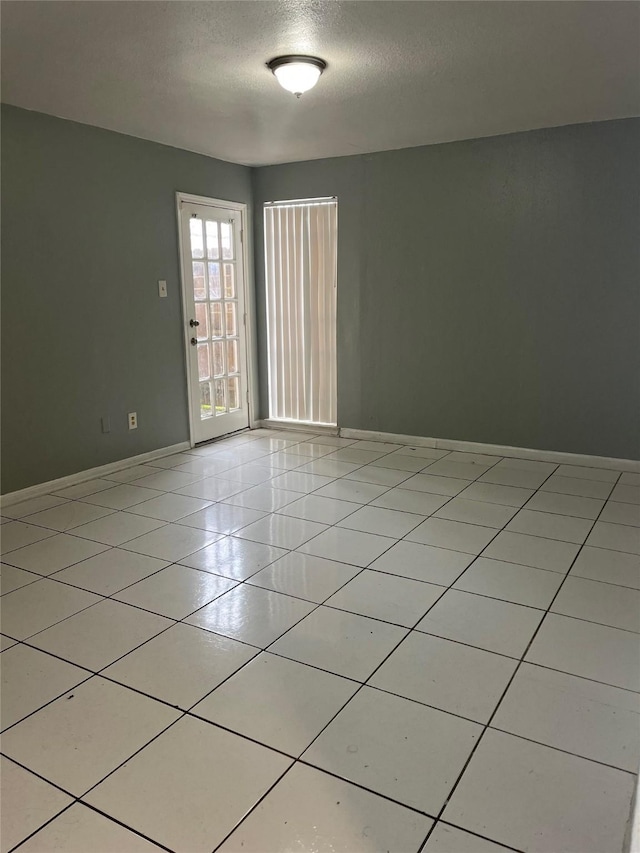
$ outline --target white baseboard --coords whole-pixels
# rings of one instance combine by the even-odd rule
[[[557,451],[550,451],[497,445],[466,441],[412,436],[365,430],[343,428],[338,431],[341,437],[364,440],[372,440],[410,446],[430,447],[438,449],[479,453],[504,457],[528,459],[532,460],[597,468],[605,468],[627,472],[640,472],[640,461],[580,454]]]
[[[457,440],[412,436],[375,431],[323,426],[265,419],[256,424],[265,428],[282,430],[305,431],[316,434],[337,435],[347,438],[378,441],[410,446],[432,447],[437,449],[454,450],[549,462],[560,464],[569,464],[597,468],[605,468],[628,472],[640,472],[640,461],[556,451],[548,451]],[[190,449],[190,441],[180,443],[110,463],[0,496],[0,507],[12,505],[18,502],[60,490],[96,478],[104,477],[129,467]]]
[[[321,425],[300,421],[292,421],[264,419],[259,422],[259,426],[263,428],[287,431],[308,432],[312,434],[323,435],[332,435],[337,436],[339,431],[337,427],[328,425]]]
[[[137,464],[142,464],[159,458],[188,450],[192,447],[188,440],[168,447],[161,448],[135,456],[120,460],[53,480],[0,496],[0,507],[12,505],[21,501],[36,497],[56,491],[96,478],[104,477]]]

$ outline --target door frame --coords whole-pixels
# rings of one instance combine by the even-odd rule
[[[186,333],[186,323],[189,312],[187,302],[187,288],[184,278],[185,247],[183,243],[181,203],[194,204],[232,210],[240,213],[241,223],[241,240],[244,275],[244,300],[246,319],[245,335],[246,343],[247,388],[248,392],[247,400],[249,429],[259,425],[257,420],[258,404],[257,336],[256,331],[255,291],[253,277],[252,254],[249,247],[253,245],[251,222],[248,204],[179,192],[176,192],[176,208],[179,254],[182,331],[184,347],[184,367],[188,398],[189,440],[191,447],[195,447],[193,416],[193,397],[189,363],[190,356],[188,335]]]

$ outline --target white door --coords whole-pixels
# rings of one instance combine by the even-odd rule
[[[180,224],[182,231],[182,247],[185,324],[188,357],[189,395],[191,410],[192,440],[197,444],[246,427],[249,423],[246,342],[245,288],[242,250],[241,215],[239,210],[180,202]]]

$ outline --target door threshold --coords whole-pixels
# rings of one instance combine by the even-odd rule
[[[228,438],[237,436],[247,432],[251,431],[249,427],[245,427],[213,438],[198,442],[193,445],[195,447],[203,447],[219,442]]]

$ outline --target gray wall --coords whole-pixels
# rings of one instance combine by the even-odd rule
[[[256,246],[262,247],[262,202],[334,194],[339,197],[338,328],[338,415],[340,426],[398,433],[640,459],[640,206],[640,119],[628,119],[366,155],[261,168],[253,171]],[[261,250],[256,253],[257,302],[260,306],[265,282]],[[266,379],[262,376],[262,415],[267,415]],[[261,363],[265,363],[264,320],[261,316]]]
[[[189,439],[180,298],[175,192],[180,191],[242,202],[251,202],[250,169],[106,131],[11,107],[2,107],[2,409],[2,489],[4,493]],[[128,432],[126,413],[138,412],[139,428]],[[168,280],[169,298],[158,298],[157,279]],[[112,432],[101,433],[101,416],[110,415]]]
[[[251,169],[13,107],[3,107],[2,289],[2,493],[187,440],[188,433],[174,192],[181,191],[249,203],[255,191],[256,263],[261,365],[265,365],[261,207],[262,201],[336,194],[339,198],[338,399],[340,426],[640,459],[640,328],[639,184],[640,120],[615,121],[369,155]],[[126,412],[138,411],[139,430],[127,431]],[[169,298],[157,298],[157,279],[168,280]],[[262,415],[266,416],[266,370],[261,371]],[[101,433],[101,416],[110,415],[112,432]]]

